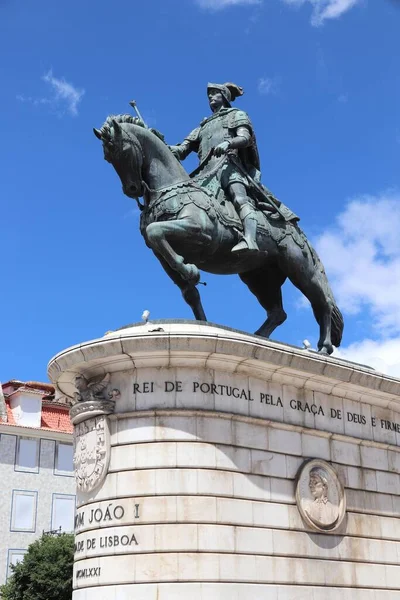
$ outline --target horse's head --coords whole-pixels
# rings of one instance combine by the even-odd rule
[[[131,125],[142,126],[143,128],[143,123],[138,119],[129,115],[118,115],[120,116],[108,117],[100,130],[96,129],[93,130],[96,137],[102,141],[105,160],[111,163],[115,169],[121,181],[124,194],[132,198],[137,198],[143,196],[144,192],[144,187],[142,175],[143,157],[142,147],[135,133],[135,128]]]

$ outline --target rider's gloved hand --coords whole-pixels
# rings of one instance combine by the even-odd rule
[[[175,145],[168,145],[169,148],[177,160],[181,161],[181,149],[179,146]]]
[[[221,156],[227,152],[229,150],[230,146],[230,142],[229,141],[225,141],[221,143],[214,148],[214,155],[217,157]]]

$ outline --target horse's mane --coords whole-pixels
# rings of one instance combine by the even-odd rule
[[[113,121],[119,123],[127,123],[136,125],[144,128],[146,127],[143,121],[137,117],[135,117],[129,114],[122,114],[118,115],[109,115],[100,130],[103,136],[107,139],[111,138],[111,131],[113,127]]]
[[[122,114],[118,115],[109,115],[100,130],[101,132],[102,138],[106,139],[106,140],[111,138],[113,125],[113,121],[119,124],[127,123],[135,125],[143,128],[154,134],[158,138],[165,143],[164,135],[157,130],[153,128],[148,128],[144,122],[140,118],[133,116],[129,114]]]

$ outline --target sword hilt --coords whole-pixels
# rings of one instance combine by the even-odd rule
[[[137,104],[135,100],[131,100],[129,103],[129,104],[134,110],[137,116],[143,123],[146,129],[148,129],[148,127],[141,114],[137,106]]]

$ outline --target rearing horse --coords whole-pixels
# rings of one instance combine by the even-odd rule
[[[124,193],[131,198],[144,197],[144,207],[141,214],[141,231],[147,245],[151,248],[169,276],[181,290],[184,298],[191,308],[196,319],[207,321],[197,287],[199,280],[199,269],[216,274],[238,274],[266,311],[268,317],[255,334],[268,338],[287,317],[282,305],[281,288],[287,277],[309,300],[320,329],[318,349],[321,353],[331,354],[334,346],[340,346],[343,329],[343,318],[337,306],[320,259],[296,223],[272,219],[260,211],[257,233],[258,251],[251,251],[238,256],[230,250],[241,240],[240,221],[233,225],[223,218],[220,203],[206,190],[190,177],[162,139],[144,126],[139,119],[126,115],[109,117],[100,130],[94,129],[95,135],[102,141],[105,159],[112,164],[121,180]]]

